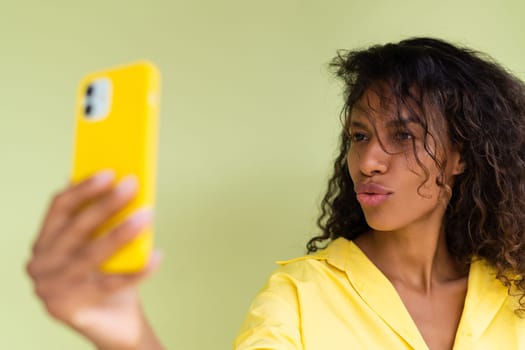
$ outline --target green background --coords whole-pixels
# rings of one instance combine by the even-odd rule
[[[156,220],[157,245],[166,255],[161,269],[141,287],[146,310],[168,349],[229,349],[251,299],[275,267],[274,261],[304,254],[306,239],[316,233],[315,221],[337,142],[341,96],[339,83],[331,77],[326,66],[337,50],[425,35],[442,37],[485,51],[524,79],[525,75],[525,1],[427,1],[327,0],[323,1],[279,0],[253,1],[230,0],[118,1],[29,1],[3,2],[0,11],[0,92],[2,229],[0,249],[1,302],[0,315],[0,349],[91,349],[83,339],[50,319],[36,299],[23,267],[49,198],[67,183],[71,157],[74,91],[80,78],[90,71],[142,58],[156,61],[163,74],[163,93]]]

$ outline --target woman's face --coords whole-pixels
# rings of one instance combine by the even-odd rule
[[[347,158],[350,175],[354,183],[356,194],[368,224],[373,229],[379,231],[390,231],[401,230],[419,222],[424,224],[431,218],[437,219],[441,223],[449,197],[444,189],[436,184],[439,173],[439,169],[429,153],[434,154],[440,161],[447,160],[442,179],[451,189],[454,175],[461,173],[463,166],[458,152],[452,150],[447,139],[447,144],[438,146],[439,139],[427,136],[428,153],[425,149],[424,142],[425,131],[416,117],[411,116],[407,108],[399,108],[401,120],[396,116],[397,108],[383,108],[376,93],[368,90],[352,109],[349,126],[351,142]],[[437,132],[429,125],[429,132],[436,136]]]

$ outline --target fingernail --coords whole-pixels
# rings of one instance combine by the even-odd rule
[[[151,262],[155,264],[163,260],[164,256],[163,252],[159,250],[154,250],[152,253],[150,258]]]
[[[114,171],[110,170],[104,170],[97,173],[92,177],[92,181],[95,183],[99,184],[103,184],[111,182],[114,179],[115,175]]]
[[[122,179],[115,189],[118,193],[125,194],[133,192],[137,187],[138,183],[138,182],[135,176],[131,175],[129,175]]]
[[[152,210],[149,208],[144,208],[137,211],[129,218],[128,223],[131,225],[136,226],[140,226],[149,221],[151,221],[153,214]]]
[[[150,256],[147,269],[149,269],[151,271],[157,270],[164,257],[164,255],[161,251],[157,250],[154,250]]]

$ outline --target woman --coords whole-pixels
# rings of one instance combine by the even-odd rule
[[[235,349],[495,349],[525,349],[525,282],[522,278],[525,270],[525,86],[521,81],[478,53],[436,39],[417,38],[341,54],[331,63],[345,84],[345,102],[340,150],[322,207],[319,223],[323,233],[308,242],[309,255],[283,262],[254,301],[234,345]],[[111,189],[111,177],[101,176],[68,189],[55,197],[34,248],[34,255],[28,266],[38,294],[52,315],[73,327],[102,349],[151,349],[162,348],[143,316],[133,286],[152,271],[159,261],[155,256],[148,269],[139,275],[126,278],[102,276],[92,277],[97,265],[150,221],[148,214],[120,227],[113,234],[87,245],[81,240],[131,198],[133,183],[128,183],[127,191]],[[88,199],[97,201],[80,213],[75,210]]]

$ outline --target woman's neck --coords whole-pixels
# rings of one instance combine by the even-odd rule
[[[430,293],[434,285],[442,284],[465,277],[465,272],[453,258],[448,250],[442,225],[431,225],[427,222],[420,224],[415,223],[401,230],[393,231],[371,231],[358,237],[355,242],[369,258],[385,275],[393,284],[399,283],[408,288],[416,290],[422,293]]]

